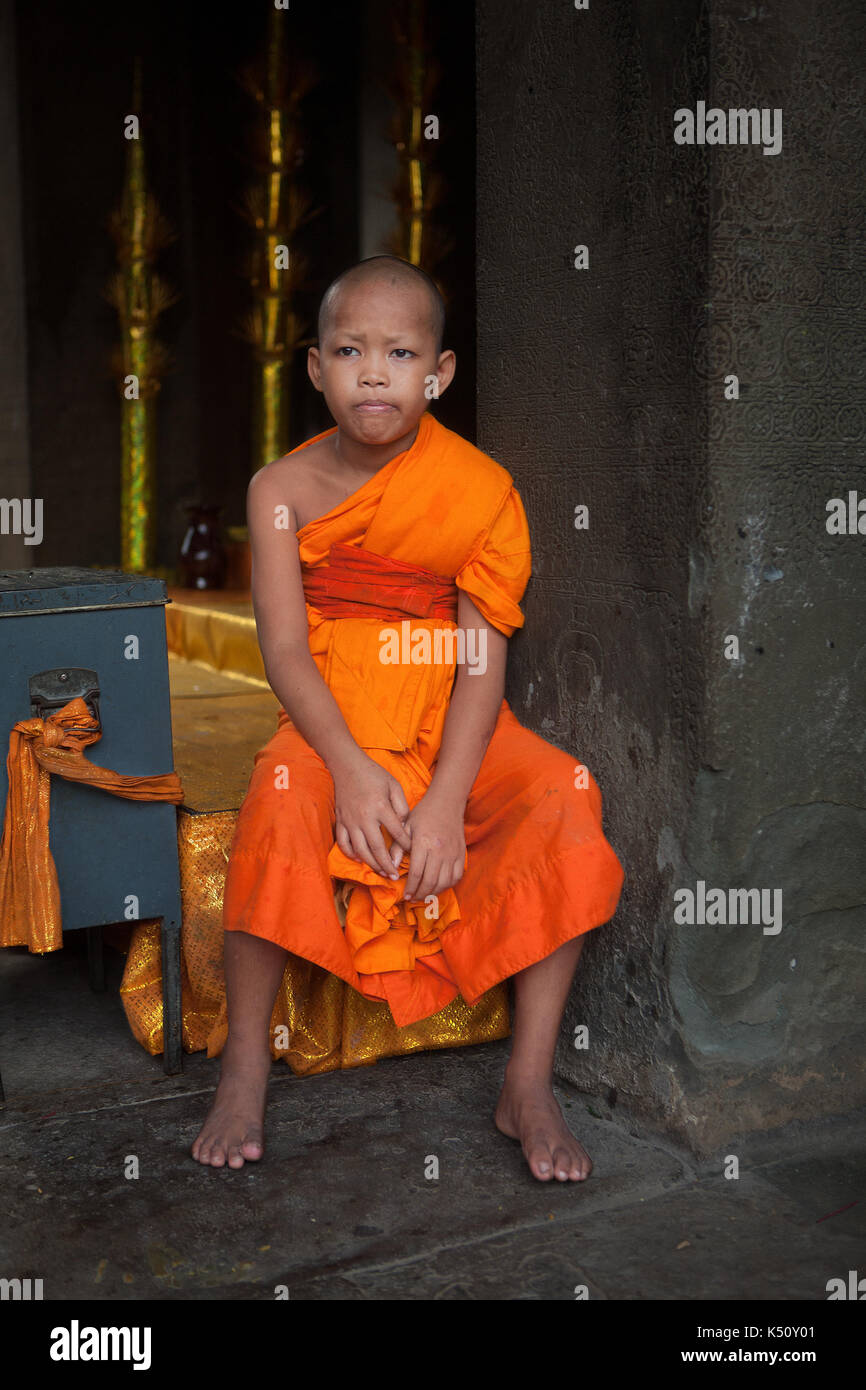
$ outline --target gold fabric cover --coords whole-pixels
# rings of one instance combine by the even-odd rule
[[[171,600],[165,608],[168,650],[189,661],[197,662],[211,669],[243,677],[250,683],[269,689],[262,656],[256,637],[255,621],[249,595],[243,591],[198,592],[169,587],[167,593]]]
[[[343,981],[310,962],[290,956],[270,1022],[273,1057],[283,1057],[298,1076],[372,1063],[379,1058],[424,1050],[480,1043],[508,1037],[510,1030],[507,989],[505,982],[491,990],[471,1009],[459,996],[438,1014],[405,1028],[396,1027],[387,1004],[368,1001]],[[223,967],[222,899],[226,867],[237,815],[236,811],[191,814],[182,808],[177,812],[183,925],[182,938],[182,1021],[184,1050],[191,1052],[206,1049],[209,1058],[219,1054],[227,1037]],[[159,922],[143,921],[133,929],[121,989],[121,999],[134,1036],[150,1054],[161,1053],[163,1021]],[[339,887],[335,898],[342,921],[344,906]],[[276,1044],[286,1041],[287,1045],[281,1052]]]

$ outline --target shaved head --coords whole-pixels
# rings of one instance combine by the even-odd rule
[[[377,281],[392,288],[416,289],[423,286],[429,301],[429,321],[435,344],[437,357],[441,354],[445,322],[445,304],[437,285],[426,272],[406,261],[392,255],[379,255],[364,260],[346,270],[333,281],[322,298],[318,318],[318,335],[320,345],[332,322],[337,300],[341,290]]]

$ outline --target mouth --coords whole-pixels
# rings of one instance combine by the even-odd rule
[[[354,408],[357,410],[366,413],[384,413],[392,410],[395,408],[388,403],[377,400],[368,400],[358,403]]]

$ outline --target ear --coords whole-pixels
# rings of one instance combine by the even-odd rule
[[[321,378],[321,369],[320,350],[316,347],[308,348],[307,365],[308,374],[312,383],[317,390],[322,391]]]
[[[442,352],[437,360],[436,374],[439,379],[439,396],[443,394],[454,377],[456,368],[456,355],[450,348]]]

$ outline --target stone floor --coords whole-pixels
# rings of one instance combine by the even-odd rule
[[[605,1101],[559,1086],[559,1096],[570,1122],[594,1158],[595,1172],[586,1184],[541,1184],[530,1177],[517,1145],[497,1133],[490,1120],[509,1044],[503,1043],[384,1061],[368,1068],[300,1080],[276,1063],[270,1088],[267,1157],[239,1172],[200,1169],[187,1154],[217,1082],[218,1062],[186,1055],[184,1075],[171,1078],[132,1039],[117,995],[123,958],[108,950],[108,991],[98,996],[89,992],[82,935],[71,933],[64,951],[42,959],[17,948],[0,953],[1,1066],[8,1104],[0,1114],[0,1170],[5,1210],[0,1237],[0,1276],[43,1278],[45,1299],[274,1299],[278,1285],[303,1300],[573,1300],[579,1285],[601,1300],[826,1299],[826,1281],[866,1268],[866,1120],[863,1116],[791,1126],[774,1134],[731,1141],[723,1152],[701,1163]],[[739,1157],[739,1179],[723,1177],[725,1154]]]

